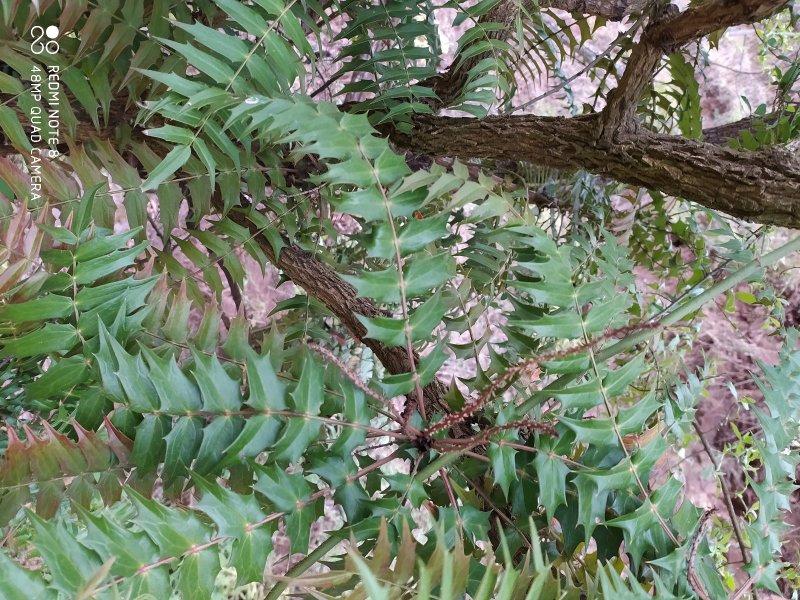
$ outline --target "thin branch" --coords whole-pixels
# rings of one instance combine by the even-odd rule
[[[219,267],[226,279],[229,289],[231,297],[237,310],[242,310],[242,293],[237,283],[228,269],[222,261],[219,261]]]
[[[698,424],[694,422],[693,427],[696,432],[705,452],[711,461],[715,469],[715,476],[720,484],[727,512],[743,559],[746,563],[750,561],[747,555],[747,550],[742,533],[739,526],[738,519],[733,506],[731,493],[724,476],[718,473],[720,470],[720,464],[713,452],[704,434]]]
[[[704,535],[704,531],[714,511],[708,509],[701,516],[695,537],[692,543],[688,558],[688,574],[687,579],[693,591],[703,600],[711,600],[703,586],[701,581],[696,573],[694,564],[697,552]]]
[[[572,347],[548,353],[544,353],[523,361],[507,369],[498,375],[490,384],[483,388],[475,399],[468,401],[460,411],[446,415],[441,421],[430,426],[423,431],[423,435],[430,437],[443,430],[466,421],[472,417],[492,398],[498,393],[513,383],[515,379],[524,373],[536,369],[543,363],[565,358],[593,348],[604,341],[618,337],[623,337],[645,330],[656,329],[660,326],[656,323],[643,323],[635,325],[607,331],[603,334]],[[496,431],[512,428],[525,427],[542,430],[548,433],[554,433],[551,426],[528,420],[524,423],[519,422],[508,427],[500,425],[492,429]]]
[[[759,569],[744,582],[739,590],[737,590],[735,594],[731,596],[731,600],[739,600],[745,596],[749,590],[755,583],[758,578],[764,571],[766,567],[762,565]]]
[[[619,21],[633,14],[640,13],[653,4],[653,0],[522,0],[501,0],[477,20],[475,27],[485,27],[491,24],[491,28],[484,33],[484,39],[505,41],[515,32],[514,24],[519,16],[528,14],[536,15],[543,9],[549,8],[595,16],[612,21]],[[420,83],[421,86],[431,87],[438,97],[438,102],[434,103],[435,108],[449,105],[460,96],[468,81],[469,71],[483,60],[491,56],[493,51],[489,50],[463,59],[457,55],[447,70],[440,75]]]
[[[411,372],[412,368],[405,348],[387,346],[376,340],[365,338],[366,329],[356,316],[358,314],[369,317],[379,316],[379,310],[371,300],[358,296],[354,287],[345,281],[327,265],[298,246],[285,239],[284,246],[277,255],[269,241],[259,230],[258,226],[247,218],[244,212],[231,210],[227,216],[237,224],[248,229],[254,235],[254,239],[270,261],[297,285],[305,289],[308,294],[315,297],[331,311],[356,338],[371,349],[390,374],[399,374]],[[440,411],[451,412],[445,398],[447,389],[437,378],[423,388],[426,403]],[[216,204],[220,203],[222,199],[214,198]]]

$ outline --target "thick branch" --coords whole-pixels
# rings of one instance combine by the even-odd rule
[[[320,301],[358,338],[373,351],[388,372],[395,374],[407,373],[412,371],[405,348],[399,347],[390,347],[369,338],[364,338],[366,330],[355,316],[359,314],[369,317],[380,316],[378,309],[370,299],[358,297],[355,288],[346,282],[327,265],[298,246],[290,243],[281,249],[279,257],[275,256],[272,246],[260,232],[258,227],[247,219],[243,213],[232,211],[227,214],[233,221],[249,230],[270,261],[296,284],[305,289],[307,293]],[[444,397],[448,389],[435,378],[423,391],[427,406],[434,406],[438,411],[451,412]]]
[[[788,0],[709,0],[678,14],[673,6],[659,19],[652,22],[645,30],[638,44],[634,47],[618,87],[609,94],[607,106],[603,111],[596,138],[604,145],[609,145],[619,133],[635,129],[636,125],[635,115],[638,102],[647,86],[651,83],[664,53],[670,52],[688,42],[702,37],[725,27],[756,22],[765,18],[788,5]]]
[[[516,160],[563,169],[582,169],[626,183],[646,187],[695,201],[709,208],[751,221],[800,228],[800,158],[788,148],[775,147],[756,152],[744,152],[680,137],[655,134],[646,131],[621,133],[611,147],[603,148],[592,143],[599,119],[598,114],[572,118],[524,116],[492,117],[481,121],[467,118],[421,117],[410,135],[392,134],[394,142],[410,151],[465,158]]]
[[[574,13],[579,13],[604,18],[610,21],[619,21],[633,14],[641,13],[648,5],[653,4],[655,0],[539,0],[538,7],[545,8],[552,8]],[[526,0],[523,4],[526,10],[532,10],[536,8],[537,2],[530,0]]]
[[[759,125],[769,127],[773,125],[784,114],[780,112],[772,112],[761,117],[753,116],[744,118],[737,121],[714,127],[702,130],[704,142],[720,145],[727,144],[730,140],[736,138],[744,131],[753,131]]]
[[[660,45],[667,51],[727,27],[758,22],[766,18],[789,5],[789,0],[707,0],[680,13],[658,22],[649,33],[652,42]]]

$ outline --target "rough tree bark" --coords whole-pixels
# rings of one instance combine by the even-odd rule
[[[654,16],[631,53],[618,87],[609,94],[607,106],[600,114],[566,119],[529,116],[492,117],[482,120],[423,116],[417,117],[412,133],[385,132],[401,147],[419,153],[481,159],[485,158],[524,161],[556,168],[583,169],[630,184],[643,186],[696,201],[708,207],[748,220],[800,228],[800,162],[793,146],[772,148],[758,152],[739,152],[710,143],[651,133],[640,129],[636,119],[636,107],[645,89],[651,82],[664,54],[688,42],[725,27],[760,21],[788,5],[787,0],[708,0],[679,13],[674,7]],[[436,83],[450,99],[457,93],[450,86],[465,82],[464,64],[452,66]],[[516,2],[507,0],[498,4],[486,16],[486,21],[506,22],[516,14]],[[737,124],[705,132],[718,145],[738,132]]]
[[[637,123],[635,114],[638,102],[647,86],[651,84],[663,55],[676,49],[688,42],[726,27],[760,21],[788,4],[787,0],[713,0],[698,4],[680,14],[674,5],[669,5],[647,26],[638,43],[633,49],[618,87],[609,93],[607,105],[602,112],[596,138],[604,145],[609,145],[619,133],[637,129]]]
[[[356,316],[358,314],[369,317],[381,316],[379,310],[370,299],[358,297],[356,289],[345,281],[333,270],[320,260],[288,240],[277,257],[271,245],[255,224],[248,220],[245,214],[234,210],[228,213],[228,217],[241,226],[247,228],[273,265],[285,273],[288,278],[326,306],[350,331],[353,335],[371,349],[388,372],[395,374],[407,373],[411,371],[411,365],[405,348],[384,345],[376,340],[365,338],[366,330]],[[444,397],[447,392],[447,386],[435,379],[423,389],[424,398],[428,406],[432,406],[439,412],[451,412]]]
[[[661,135],[643,131],[620,133],[609,148],[597,145],[592,141],[600,120],[598,114],[572,118],[522,116],[490,117],[483,120],[447,117],[419,117],[411,134],[393,133],[391,137],[399,146],[415,152],[466,158],[516,160],[562,169],[582,169],[626,183],[646,187],[695,201],[709,208],[751,221],[800,228],[800,159],[792,147],[776,147],[754,152],[745,152],[676,136]]]

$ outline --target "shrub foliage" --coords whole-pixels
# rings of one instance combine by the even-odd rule
[[[766,270],[800,247],[797,238],[767,253],[757,245],[766,228],[751,230],[733,217],[798,227],[800,193],[795,86],[800,64],[787,56],[792,18],[786,2],[694,2],[683,13],[657,2],[488,1],[484,2],[261,0],[105,2],[0,2],[0,126],[6,142],[0,160],[0,407],[7,432],[0,467],[0,524],[6,528],[0,566],[0,592],[4,598],[207,598],[280,596],[374,598],[722,598],[764,588],[784,594],[798,583],[782,544],[798,458],[800,357],[795,331],[775,328],[785,338],[781,361],[755,376],[764,400],[751,408],[759,424],[734,450],[757,501],[745,514],[705,511],[693,503],[674,460],[694,438],[695,412],[710,373],[685,368],[702,307],[712,300],[766,305],[780,322],[781,304],[763,282]],[[754,22],[774,57],[775,105],[731,126],[702,131],[697,74],[705,57],[697,40],[717,41],[722,27]],[[248,275],[273,268],[296,286],[268,329],[253,328],[246,315]],[[535,102],[519,100],[527,84],[541,81],[573,118],[515,115]],[[574,63],[598,85],[590,103],[577,104],[563,66]],[[445,59],[440,37],[446,17],[466,26],[453,60]],[[37,52],[29,33],[57,24],[57,52]],[[623,31],[601,55],[589,49],[610,24],[623,20]],[[666,284],[655,291],[638,283],[635,268]],[[48,96],[39,83],[57,72],[58,94]]]

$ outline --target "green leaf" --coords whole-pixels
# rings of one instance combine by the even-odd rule
[[[202,405],[198,388],[183,372],[178,366],[174,356],[160,357],[147,348],[142,347],[142,354],[145,358],[149,369],[149,378],[158,395],[159,403],[159,410],[174,415],[196,411],[200,410]]]
[[[234,541],[231,551],[230,563],[236,566],[237,572],[237,582],[240,584],[263,581],[265,565],[273,547],[272,540],[274,526],[269,523],[247,531],[242,537]]]
[[[245,5],[233,0],[217,0],[217,5],[229,15],[238,23],[243,26],[248,33],[260,39],[268,29],[268,25],[260,16],[257,12]]]
[[[216,162],[206,143],[199,137],[193,140],[193,147],[196,153],[205,166],[209,175],[210,187],[213,191],[215,187],[216,167]]]
[[[65,392],[87,380],[89,376],[89,368],[85,356],[72,356],[56,362],[38,379],[27,385],[27,393],[33,397],[48,398],[55,396],[63,396]]]
[[[228,411],[236,411],[241,408],[242,400],[239,388],[239,383],[228,375],[215,355],[207,356],[193,351],[193,357],[195,361],[195,367],[192,372],[202,393],[203,403],[203,411],[218,414],[222,414]]]
[[[374,317],[370,318],[356,313],[356,318],[366,327],[367,331],[363,337],[380,341],[388,346],[405,346],[406,342],[405,322],[401,319],[393,319],[386,317]]]
[[[193,480],[196,486],[203,494],[197,504],[198,509],[206,513],[216,525],[220,536],[234,538],[240,540],[246,539],[252,531],[254,526],[261,523],[265,518],[254,495],[241,495],[207,480],[195,474]]]
[[[399,232],[397,236],[397,245],[402,255],[407,255],[421,250],[434,241],[444,238],[448,233],[446,226],[449,216],[448,212],[437,216],[422,219],[412,218]],[[368,246],[369,255],[375,257],[389,259],[395,257],[395,246],[391,226],[387,223],[379,223],[375,228]]]
[[[412,334],[412,339],[414,342],[432,339],[437,328],[441,325],[444,315],[447,311],[448,307],[443,299],[442,294],[438,292],[412,311],[409,321]]]
[[[87,526],[87,536],[82,539],[81,543],[94,550],[104,561],[114,557],[114,562],[111,569],[111,575],[128,577],[135,574],[140,567],[156,561],[160,558],[156,546],[144,532],[130,532],[110,519],[95,515],[83,509],[79,509],[82,518]]]
[[[270,467],[261,467],[257,469],[257,481],[252,488],[265,496],[275,507],[279,512],[285,512],[286,534],[290,541],[292,553],[304,553],[308,551],[309,534],[312,524],[316,518],[315,503],[308,501],[313,489],[300,473],[289,474],[279,467],[274,465]]]
[[[540,448],[534,459],[534,463],[539,481],[540,499],[541,504],[547,512],[548,517],[552,518],[557,508],[566,503],[566,477],[570,473],[569,469],[562,460],[548,452],[551,448],[552,444],[551,440],[539,439]]]
[[[145,241],[131,248],[114,252],[110,254],[82,262],[78,263],[75,269],[75,282],[78,284],[85,284],[92,283],[101,278],[105,277],[133,264],[135,259],[149,244]]]
[[[405,275],[406,297],[411,298],[426,294],[442,284],[455,274],[455,262],[448,252],[420,258],[409,262]]]
[[[141,355],[133,356],[127,353],[101,322],[99,327],[100,349],[96,356],[103,386],[108,393],[122,402],[126,401],[131,409],[140,413],[147,413],[158,409],[159,405],[158,395],[152,384],[147,368]]]
[[[5,553],[0,553],[0,590],[6,600],[43,600],[50,596],[42,580],[29,570],[19,566],[5,555]]]
[[[158,547],[160,553],[165,556],[180,556],[194,546],[202,544],[208,541],[212,535],[211,529],[205,524],[190,510],[168,507],[154,500],[148,499],[127,486],[124,491],[136,510],[136,516],[132,518],[132,522],[138,525]]]
[[[306,352],[300,380],[297,386],[293,391],[291,395],[295,409],[300,412],[309,415],[319,415],[320,408],[324,397],[323,372],[319,364],[310,352]]]
[[[370,162],[362,158],[353,157],[338,163],[329,165],[326,173],[320,177],[324,181],[333,184],[342,185],[351,184],[361,188],[366,188],[370,186],[374,183],[374,174],[372,166]],[[383,204],[381,192],[376,189],[377,196],[373,197],[373,201],[381,206],[382,214],[386,215],[386,210]]]
[[[44,356],[50,353],[65,353],[72,349],[79,339],[75,327],[68,324],[59,324],[47,323],[41,328],[17,338],[12,338],[4,340],[0,349],[0,357],[13,356],[20,358],[35,356]]]
[[[365,561],[352,549],[348,549],[350,559],[354,561],[357,567],[359,575],[363,584],[368,597],[372,600],[390,600],[389,589],[382,586]]]
[[[562,416],[559,421],[575,432],[577,441],[599,446],[617,446],[618,444],[612,420],[604,418],[574,419]],[[615,419],[618,428],[621,435],[640,432],[645,422],[661,405],[652,392],[631,407],[620,410]]]
[[[89,189],[87,189],[79,201],[78,205],[73,214],[73,230],[74,234],[78,235],[84,231],[91,223],[94,210],[95,198],[99,190],[108,184],[104,182],[95,185]]]
[[[180,145],[175,147],[166,155],[161,163],[154,169],[150,173],[147,179],[143,182],[141,187],[142,191],[156,190],[159,185],[165,181],[179,169],[184,166],[191,156],[191,147],[184,145]]]
[[[142,230],[141,226],[134,229],[111,235],[106,235],[100,232],[90,239],[81,242],[75,252],[75,258],[79,263],[89,261],[93,259],[111,254],[116,250],[123,250],[128,248],[128,242],[132,239]]]
[[[222,465],[228,450],[242,430],[244,422],[240,416],[223,415],[217,417],[203,429],[202,440],[193,468],[198,473],[204,475],[211,472],[216,472]]]
[[[74,532],[68,531],[62,522],[46,522],[28,510],[27,517],[33,526],[34,533],[33,542],[39,552],[43,558],[53,579],[53,586],[58,590],[69,597],[73,597],[82,586],[100,567],[101,563],[97,556],[82,544],[76,543]]]
[[[144,472],[154,471],[161,461],[164,452],[165,444],[164,440],[171,427],[168,417],[147,414],[136,428],[134,444],[130,458],[130,462]]]
[[[72,66],[61,71],[61,79],[70,90],[89,115],[95,127],[99,129],[99,122],[98,115],[99,105],[85,74],[76,67]]]
[[[279,432],[283,424],[280,420],[275,417],[266,415],[257,415],[248,417],[240,433],[223,452],[224,457],[218,468],[227,467],[254,457],[273,446],[278,437]]]
[[[299,417],[294,417],[289,420],[273,450],[276,461],[292,464],[296,463],[312,442],[319,438],[321,425],[320,421]],[[292,393],[292,397],[295,410],[301,414],[313,416],[319,415],[320,408],[323,400],[323,371],[314,360],[307,353],[299,383]]]
[[[25,152],[26,154],[30,153],[33,147],[28,136],[23,128],[17,115],[13,109],[5,105],[0,105],[0,129],[12,143],[14,147]]]
[[[381,186],[388,187],[404,176],[411,172],[403,157],[393,152],[390,148],[386,148],[375,161],[375,174]]]
[[[30,321],[63,318],[73,314],[73,300],[69,297],[52,294],[48,294],[20,304],[7,304],[0,306],[0,321],[10,321],[16,323],[21,323]]]
[[[224,87],[232,82],[234,78],[234,71],[221,60],[186,43],[181,43],[167,39],[159,38],[159,41],[165,45],[177,51],[186,58],[188,62],[202,73]]]
[[[386,209],[382,201],[380,193],[375,186],[353,191],[343,191],[339,197],[333,199],[334,204],[338,210],[363,218],[368,221],[378,221],[386,218]],[[375,234],[381,238],[375,241],[377,255],[386,255],[390,258],[393,254],[391,247],[385,248],[386,243],[391,243],[391,239],[384,241],[386,235],[391,235],[389,231],[382,231]]]
[[[399,275],[396,268],[390,268],[385,270],[364,272],[357,276],[346,275],[342,275],[343,279],[355,287],[359,296],[373,299],[380,303],[399,303],[401,298],[400,294],[399,279]]]
[[[144,69],[138,69],[139,72],[148,77],[163,84],[170,90],[178,93],[188,98],[194,95],[202,92],[206,89],[206,85],[198,81],[192,81],[172,73],[163,73],[159,71]]]
[[[417,375],[420,381],[420,386],[424,386],[431,382],[449,355],[444,350],[443,344],[439,344],[433,348],[431,352],[420,359],[417,369]],[[409,393],[415,388],[413,373],[404,373],[402,374],[393,375],[383,378],[382,385],[386,397],[392,397]]]
[[[206,600],[213,597],[217,575],[221,569],[219,554],[216,548],[208,548],[190,554],[182,559],[177,570],[177,583],[176,587],[183,600]]]
[[[191,145],[195,139],[195,135],[188,129],[171,125],[164,125],[154,129],[147,129],[143,131],[143,134],[177,144],[187,145]]]
[[[500,445],[496,441],[513,441],[517,439],[516,433],[510,429],[494,435],[488,447],[487,454],[491,462],[494,480],[500,487],[507,499],[509,488],[512,482],[517,481],[516,465],[515,458],[518,450],[506,445]],[[496,423],[502,425],[508,422],[513,416],[513,407],[509,406],[502,410],[498,415]]]
[[[203,420],[198,417],[179,417],[165,438],[166,446],[162,476],[165,488],[170,486],[178,476],[187,476],[188,469],[197,453],[203,437]]]
[[[363,393],[348,382],[343,382],[341,386],[344,398],[344,409],[343,414],[344,420],[348,423],[368,425],[370,420],[370,412]],[[330,449],[331,455],[342,457],[343,459],[350,458],[353,450],[364,443],[366,439],[366,431],[362,429],[353,427],[343,427]]]

